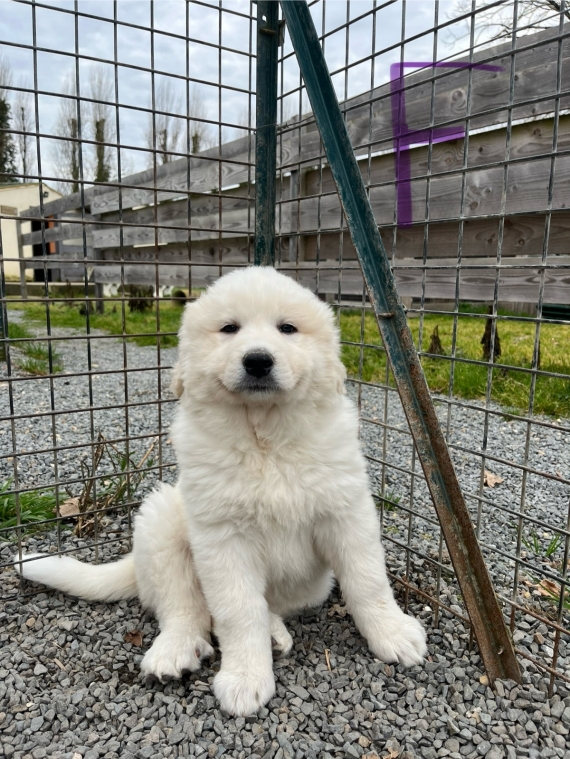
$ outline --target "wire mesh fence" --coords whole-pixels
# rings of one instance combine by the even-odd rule
[[[253,262],[255,109],[255,6],[234,3],[11,3],[2,28],[1,102],[8,105],[2,171],[2,308],[6,355],[2,403],[0,547],[7,599],[21,590],[11,570],[12,555],[19,550],[58,550],[95,558],[101,544],[128,549],[132,511],[157,478],[176,478],[168,431],[173,399],[168,386],[182,304],[226,271]],[[570,263],[566,240],[569,227],[569,18],[565,6],[525,2],[398,2],[315,2],[311,8],[346,122],[475,527],[523,664],[539,678],[570,680],[568,567],[570,552]],[[279,63],[277,211],[277,267],[313,289],[337,310],[350,392],[360,408],[363,442],[381,518],[389,569],[401,590],[424,598],[442,629],[466,613],[367,298],[360,271],[286,30]]]

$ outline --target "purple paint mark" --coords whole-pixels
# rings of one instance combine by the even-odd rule
[[[470,68],[488,71],[502,71],[504,67],[485,64],[474,64],[466,62],[436,62],[417,61],[395,63],[390,66],[391,102],[393,135],[396,153],[395,167],[397,191],[397,222],[399,226],[410,226],[412,222],[411,165],[409,150],[412,144],[435,143],[464,138],[465,130],[462,126],[434,127],[418,130],[411,130],[406,123],[404,79],[403,72],[405,68],[415,68],[436,67],[461,69]]]

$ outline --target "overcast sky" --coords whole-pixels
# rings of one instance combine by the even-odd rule
[[[249,0],[225,0],[220,4],[188,4],[183,0],[155,0],[152,11],[149,0],[118,0],[116,27],[113,22],[114,6],[112,0],[79,0],[80,17],[74,18],[72,0],[60,0],[35,9],[37,56],[37,88],[47,94],[38,95],[39,130],[46,135],[55,133],[64,88],[76,75],[75,51],[78,46],[80,95],[89,96],[90,69],[97,65],[113,83],[112,99],[115,103],[114,85],[115,69],[117,74],[121,145],[128,146],[122,153],[124,165],[132,171],[143,169],[148,164],[148,155],[133,148],[144,147],[149,116],[136,108],[150,107],[152,87],[151,54],[154,58],[156,92],[168,81],[180,100],[180,114],[186,113],[186,84],[184,79],[187,57],[190,76],[198,80],[190,94],[201,101],[203,115],[215,122],[221,120],[236,126],[223,128],[222,142],[244,134],[239,128],[247,117],[249,105],[254,114],[254,100],[246,91],[255,87],[255,62],[243,53],[255,52],[255,27],[249,21],[250,5]],[[377,2],[375,39],[370,15],[350,25],[348,35],[344,27],[325,39],[325,55],[331,72],[356,61],[375,51],[389,49],[371,62],[367,61],[332,77],[340,100],[369,90],[372,67],[375,86],[388,81],[390,64],[400,60],[400,50],[388,48],[418,34],[418,39],[405,45],[405,60],[432,60],[434,47],[433,27],[436,9],[435,0],[396,0],[390,3]],[[10,64],[14,84],[34,88],[33,32],[32,6],[7,0],[0,0],[0,51]],[[365,13],[374,6],[369,0],[329,0],[325,6],[324,32],[328,32]],[[464,22],[438,34],[437,59],[460,54],[467,44],[465,36],[457,42],[457,32],[466,32]],[[283,85],[285,93],[299,85],[299,76],[295,58],[290,56],[284,67]],[[43,174],[55,172],[53,140],[41,138]],[[455,16],[458,0],[441,0],[438,9],[440,23]],[[319,34],[323,33],[323,5],[319,1],[311,9]],[[296,111],[299,98],[297,93],[284,101],[285,118]],[[208,139],[215,143],[220,137],[217,127],[211,126]],[[188,14],[190,42],[184,39]],[[284,53],[292,51],[287,38]],[[217,44],[229,49],[218,52]]]

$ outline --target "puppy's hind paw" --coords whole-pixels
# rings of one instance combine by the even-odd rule
[[[201,660],[205,658],[210,658],[213,654],[213,649],[209,642],[199,635],[184,631],[185,632],[161,632],[145,655],[141,663],[141,671],[148,685],[155,679],[165,683],[173,679],[179,679],[187,672],[193,672],[199,669]]]

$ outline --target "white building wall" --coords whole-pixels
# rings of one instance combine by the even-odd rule
[[[11,215],[23,213],[29,208],[40,205],[39,182],[0,186],[0,214],[5,215]],[[6,280],[19,280],[20,274],[17,233],[17,225],[15,220],[3,218],[0,220],[4,265],[4,273]],[[44,202],[50,202],[61,197],[60,193],[43,183],[42,188],[44,195]],[[31,232],[31,222],[22,222],[22,234]],[[32,246],[24,246],[24,257],[32,257]],[[33,279],[33,270],[29,268],[26,272],[26,279]]]

